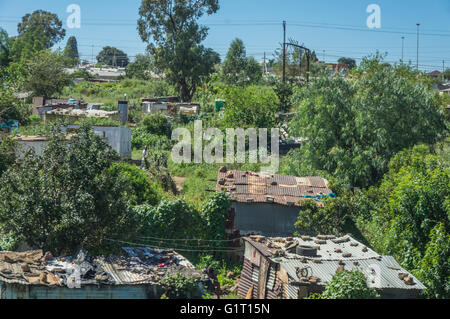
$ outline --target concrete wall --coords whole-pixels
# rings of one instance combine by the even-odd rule
[[[115,150],[121,155],[122,159],[130,159],[132,150],[131,141],[131,131],[128,127],[114,126],[92,126],[93,131],[94,130],[95,134],[102,138],[105,138],[105,141]],[[79,125],[68,125],[64,130],[68,128],[79,128]]]
[[[294,231],[294,224],[297,219],[300,209],[300,207],[294,206],[285,206],[277,204],[267,203],[247,203],[233,202],[232,207],[235,207],[234,229],[239,229],[241,234],[252,232],[261,234],[265,236],[292,236]]]

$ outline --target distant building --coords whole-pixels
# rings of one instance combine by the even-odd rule
[[[81,118],[102,118],[106,119],[106,118],[114,120],[118,123],[120,122],[120,113],[117,111],[107,111],[92,109],[81,109],[66,108],[62,109],[56,109],[49,111],[44,112],[43,116],[44,118],[44,122],[51,121],[49,122],[56,121],[62,119],[69,121],[69,123],[73,123]]]
[[[0,299],[154,299],[159,299],[164,292],[159,282],[163,278],[175,274],[180,273],[199,282],[197,295],[187,296],[185,298],[200,298],[205,286],[209,281],[205,275],[194,267],[187,259],[172,250],[146,248],[122,247],[127,256],[103,256],[90,258],[85,250],[81,250],[74,256],[60,257],[56,258],[47,253],[43,254],[42,250],[19,252],[0,251]]]
[[[335,197],[334,193],[327,187],[328,181],[320,177],[298,177],[275,174],[267,174],[229,170],[224,166],[219,169],[216,191],[224,191],[228,193],[232,201],[232,206],[229,212],[228,231],[232,237],[249,234],[261,234],[267,236],[292,236],[294,229],[294,225],[302,206],[302,202],[307,199],[314,199],[318,206],[323,206],[321,199],[328,196]]]
[[[131,159],[131,131],[128,127],[116,126],[92,126],[95,135],[99,136],[101,138],[117,152],[119,153],[122,159]],[[45,136],[30,136],[16,135],[14,139],[18,142],[17,154],[19,158],[23,158],[25,152],[29,149],[33,149],[36,155],[41,155],[49,143],[49,138]],[[73,124],[62,128],[63,132],[79,128],[81,125]],[[68,138],[73,135],[67,134]]]
[[[48,137],[42,136],[28,136],[16,135],[14,138],[18,145],[16,151],[18,158],[23,159],[25,154],[29,149],[33,149],[34,153],[37,155],[41,155],[49,143]]]
[[[106,143],[112,147],[115,151],[119,153],[122,159],[131,159],[132,146],[131,145],[131,129],[127,127],[121,126],[105,126],[95,125],[90,127],[94,130],[94,134],[105,140]],[[63,128],[63,132],[64,131],[72,129],[76,129],[81,126],[76,124],[72,124]]]
[[[428,73],[427,74],[427,75],[433,78],[438,78],[442,73],[440,71],[436,70]]]
[[[176,96],[169,96],[167,97],[148,97],[142,98],[142,111],[144,115],[151,114],[161,113],[170,116],[174,116],[178,114],[200,114],[200,105],[193,103],[182,103],[180,97]]]
[[[43,120],[44,116],[44,113],[50,111],[58,109],[86,109],[88,104],[81,100],[69,99],[70,100],[64,99],[48,99],[44,97],[35,96],[33,99],[33,105],[32,114],[39,115]]]
[[[418,279],[404,269],[390,256],[382,256],[357,241],[348,235],[341,237],[322,235],[315,237],[306,236],[281,238],[282,237],[271,238],[254,235],[243,239],[245,243],[244,260],[238,290],[239,297],[250,299],[301,299],[324,290],[326,285],[336,273],[348,270],[358,270],[366,276],[368,287],[376,289],[381,298],[418,298],[425,287]]]

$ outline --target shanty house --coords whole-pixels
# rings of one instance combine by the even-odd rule
[[[272,237],[272,238],[256,235],[244,238],[245,246],[243,267],[238,289],[238,295],[243,298],[252,299],[299,299],[307,297],[315,293],[321,293],[325,288],[326,283],[330,281],[335,274],[347,270],[358,270],[366,276],[368,286],[376,289],[381,298],[417,298],[425,287],[419,280],[400,266],[393,257],[380,255],[348,235],[341,237],[326,235],[294,237]]]
[[[145,248],[124,247],[125,256],[114,256],[89,258],[85,250],[80,250],[75,256],[55,258],[49,253],[44,254],[41,250],[18,252],[0,251],[0,299],[141,299],[160,298],[164,292],[159,282],[163,278],[174,274],[181,273],[198,281],[199,296],[185,296],[188,297],[200,297],[203,292],[204,284],[208,284],[208,278],[198,270],[186,259],[174,251],[157,249]]]
[[[232,206],[229,213],[228,231],[236,235],[243,235],[253,233],[268,236],[292,236],[294,231],[294,224],[297,219],[303,200],[312,199],[316,201],[317,205],[322,206],[321,198],[329,196],[333,197],[336,195],[327,187],[328,181],[320,177],[298,177],[275,174],[266,174],[233,170],[227,170],[226,167],[221,167],[218,174],[216,191],[225,191],[229,194],[232,201]]]

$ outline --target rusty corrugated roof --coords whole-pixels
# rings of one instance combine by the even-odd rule
[[[249,203],[256,202],[273,203],[290,206],[301,206],[301,201],[309,198],[326,195],[333,192],[327,187],[328,181],[325,179],[317,176],[305,177],[299,177],[276,174],[264,174],[252,172],[246,172],[235,170],[228,170],[224,167],[220,167],[216,187],[216,191],[225,191],[230,194],[233,200],[240,202]],[[319,206],[323,205],[320,201],[316,201]]]

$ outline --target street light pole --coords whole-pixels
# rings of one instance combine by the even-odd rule
[[[420,23],[415,24],[417,25],[417,49],[416,66],[418,72],[419,69],[419,29]]]

